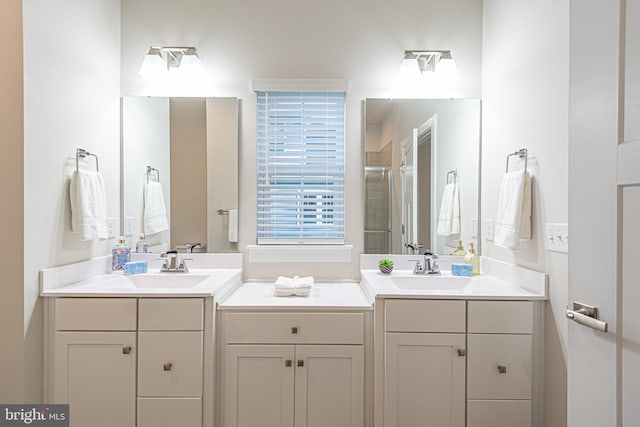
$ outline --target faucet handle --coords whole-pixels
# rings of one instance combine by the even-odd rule
[[[419,260],[411,259],[413,260],[407,260],[410,262],[414,262],[416,263],[414,267],[413,272],[415,274],[422,274],[424,273],[424,269],[421,263],[423,261]]]

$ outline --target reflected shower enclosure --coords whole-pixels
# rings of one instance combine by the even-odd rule
[[[391,245],[391,207],[392,175],[390,167],[378,166],[365,166],[365,231],[364,240],[365,253],[370,254],[381,254],[390,253]]]

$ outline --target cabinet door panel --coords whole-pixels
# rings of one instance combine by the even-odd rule
[[[385,338],[386,363],[385,368],[385,427],[465,427],[465,356],[457,350],[465,350],[465,334],[386,333]]]
[[[226,427],[293,427],[294,405],[294,346],[288,345],[226,345],[225,372],[224,414]],[[289,367],[287,361],[291,362]]]
[[[467,427],[531,427],[531,400],[470,400],[467,405],[468,415]]]
[[[296,347],[295,400],[295,427],[362,427],[364,410],[364,351],[362,346],[326,346],[300,345]]]
[[[55,349],[54,390],[53,403],[70,403],[70,427],[135,427],[135,377],[136,371],[135,332],[57,332],[55,339]],[[127,355],[123,348],[131,348]]]
[[[138,422],[137,427],[202,427],[202,402],[200,398],[138,398]]]
[[[197,397],[202,395],[202,332],[140,332],[138,336],[139,346],[138,366],[139,374],[138,395],[148,397]]]

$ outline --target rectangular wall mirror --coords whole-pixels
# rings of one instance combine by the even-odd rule
[[[200,244],[192,252],[237,252],[238,162],[238,147],[239,103],[236,98],[178,98],[156,97],[123,97],[122,102],[122,186],[121,233],[133,248],[141,233],[145,235],[150,252],[161,252],[173,249],[186,252],[189,245]],[[166,226],[162,225],[162,205],[165,209]]]
[[[386,99],[366,99],[365,104],[365,166],[364,170],[365,200],[365,253],[410,254],[430,250],[441,255],[450,255],[461,239],[467,250],[472,241],[477,249],[479,228],[480,127],[480,99],[423,99],[392,100]]]

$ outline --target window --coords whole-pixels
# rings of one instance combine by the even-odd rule
[[[257,92],[257,174],[258,178],[257,199],[257,244],[343,244],[345,231],[344,164],[345,92]]]

